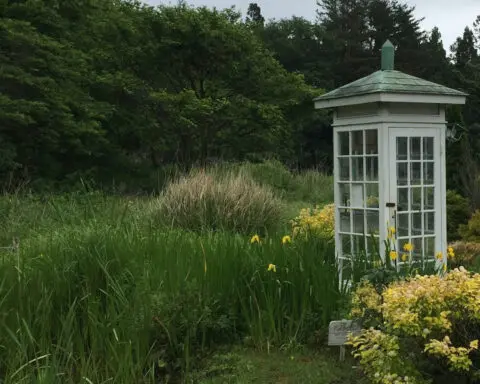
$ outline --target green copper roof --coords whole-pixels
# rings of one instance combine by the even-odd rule
[[[402,93],[413,94],[434,95],[457,96],[467,96],[467,94],[457,90],[453,89],[431,82],[394,70],[379,70],[370,75],[355,81],[316,98],[315,100],[325,100],[342,98],[377,93]]]
[[[395,48],[391,42],[387,40],[382,47],[381,70],[375,72],[370,75],[343,86],[314,99],[315,101],[320,100],[330,100],[370,94],[379,93],[396,93],[424,95],[453,96],[467,96],[467,94],[435,83],[431,82],[394,70],[394,64]]]

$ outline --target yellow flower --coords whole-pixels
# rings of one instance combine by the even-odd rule
[[[254,235],[251,239],[250,242],[251,244],[256,243],[260,243],[260,237],[258,235]]]
[[[443,272],[446,272],[447,270],[447,265],[445,262],[443,265]]]
[[[389,227],[388,230],[388,238],[393,238],[395,235],[396,231],[394,227]]]
[[[436,255],[437,260],[442,260],[443,258],[443,254],[442,252],[438,252]]]
[[[402,256],[402,260],[403,262],[407,261],[408,257],[407,254],[403,253]]]
[[[407,252],[411,252],[413,249],[413,245],[410,243],[405,243],[403,246],[404,251]]]
[[[273,264],[269,264],[267,271],[271,271],[276,272],[276,265]]]
[[[394,261],[397,259],[398,255],[396,251],[395,250],[391,250],[389,255],[391,260]]]
[[[452,259],[455,257],[454,249],[452,247],[448,247],[447,252],[448,252],[448,256],[451,260]]]
[[[291,237],[288,235],[284,236],[283,236],[282,240],[282,244],[292,243],[291,242]]]

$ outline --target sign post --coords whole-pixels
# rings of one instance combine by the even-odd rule
[[[362,328],[360,324],[352,320],[341,320],[330,322],[329,326],[328,341],[329,346],[340,346],[340,361],[343,361],[345,358],[345,344],[347,340],[349,334],[357,335],[361,332]]]

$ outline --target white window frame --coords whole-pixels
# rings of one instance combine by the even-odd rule
[[[395,208],[387,208],[387,217],[393,219],[393,225],[397,227],[397,217],[395,213],[398,207],[397,184],[397,145],[396,141],[398,137],[432,137],[434,140],[434,156],[433,160],[434,168],[434,205],[435,218],[434,222],[435,250],[434,255],[426,255],[430,260],[435,261],[437,268],[444,262],[446,262],[446,186],[445,173],[445,129],[441,129],[437,124],[433,126],[427,126],[411,127],[407,128],[403,126],[390,126],[388,130],[389,166],[389,184],[388,198],[389,202],[395,203]],[[443,260],[438,260],[434,257],[437,252],[442,252],[443,256]],[[422,213],[422,227],[424,227],[424,217]],[[422,197],[424,193],[424,185],[422,182]],[[399,248],[403,243],[397,242]],[[423,174],[423,161],[421,171]],[[406,211],[411,213],[410,208]],[[410,165],[408,171],[410,175]],[[413,224],[409,223],[410,228]]]

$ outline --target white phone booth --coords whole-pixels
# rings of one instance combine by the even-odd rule
[[[417,262],[446,262],[446,175],[445,166],[446,104],[464,104],[466,99],[465,93],[394,70],[394,47],[388,40],[382,48],[381,70],[314,99],[316,109],[333,109],[334,148],[335,218],[335,239],[337,256],[341,262],[360,252],[372,253],[378,245],[380,254],[384,258],[385,248],[383,241],[387,238],[388,228],[393,227],[396,231],[395,240],[400,262],[404,243],[413,244],[411,258]],[[443,260],[435,259],[438,252],[443,252]]]

